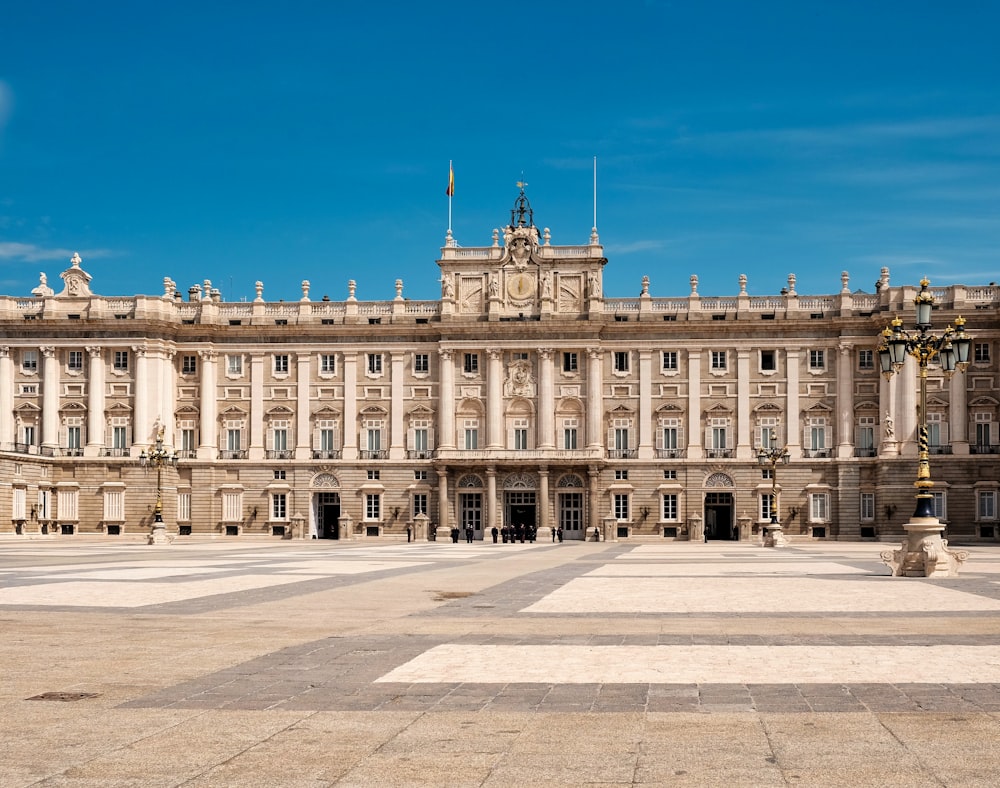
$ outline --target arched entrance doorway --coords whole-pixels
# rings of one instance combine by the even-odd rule
[[[505,477],[503,485],[503,518],[504,524],[515,529],[516,533],[523,535],[525,540],[533,540],[538,527],[536,494],[537,486],[537,478],[531,473],[514,473]]]
[[[311,486],[314,490],[312,505],[312,521],[310,528],[313,538],[330,539],[339,539],[339,520],[341,513],[341,503],[339,491],[339,480],[331,473],[324,472],[318,474],[313,478]]]
[[[738,540],[739,536],[735,523],[734,512],[734,498],[733,491],[735,487],[733,480],[727,473],[717,472],[710,475],[706,480],[705,485],[706,489],[704,501],[704,524],[706,540]]]
[[[571,473],[561,477],[557,484],[557,527],[562,529],[562,539],[584,540],[585,535],[585,489],[583,480],[579,475]]]

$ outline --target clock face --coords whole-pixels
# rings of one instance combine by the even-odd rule
[[[531,295],[534,287],[534,280],[529,274],[521,273],[513,276],[510,281],[509,285],[511,295],[516,298],[523,299]]]

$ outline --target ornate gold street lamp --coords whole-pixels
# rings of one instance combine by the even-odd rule
[[[161,427],[157,433],[155,444],[148,453],[143,449],[139,456],[140,465],[144,468],[149,466],[155,469],[157,474],[156,483],[156,501],[154,509],[154,520],[151,533],[148,538],[148,544],[170,544],[162,517],[162,470],[165,465],[175,467],[179,457],[172,451],[168,451],[163,444],[163,431]]]
[[[777,485],[777,474],[776,469],[779,463],[787,466],[790,460],[790,455],[786,446],[778,448],[776,432],[772,429],[769,433],[768,448],[761,446],[758,450],[757,458],[760,466],[764,467],[771,465],[771,491],[770,524],[765,528],[766,533],[762,541],[764,545],[774,547],[786,545],[780,521],[779,493]]]
[[[916,307],[916,323],[914,332],[902,329],[902,321],[898,316],[881,333],[881,340],[877,349],[881,371],[887,380],[902,369],[907,355],[917,359],[919,384],[918,423],[918,458],[916,507],[910,522],[904,525],[907,535],[900,550],[882,552],[881,558],[893,571],[893,576],[956,576],[960,565],[967,556],[967,552],[950,550],[942,536],[944,526],[934,514],[933,497],[930,469],[927,420],[927,380],[929,363],[937,359],[945,376],[950,378],[956,370],[963,371],[968,367],[972,340],[964,331],[965,320],[960,316],[939,335],[931,334],[931,316],[935,300],[929,288],[929,280],[925,277],[920,281],[921,288],[914,300]]]

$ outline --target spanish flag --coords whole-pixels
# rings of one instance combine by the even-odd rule
[[[446,191],[446,195],[451,198],[454,194],[454,172],[451,163],[449,165],[449,178],[448,185]]]

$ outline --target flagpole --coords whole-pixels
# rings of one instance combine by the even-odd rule
[[[448,232],[451,233],[452,229],[452,200],[454,191],[453,164],[452,160],[449,160],[449,176],[448,199]]]
[[[597,224],[597,171],[596,167],[597,157],[594,155],[593,162],[593,225],[596,230]]]

